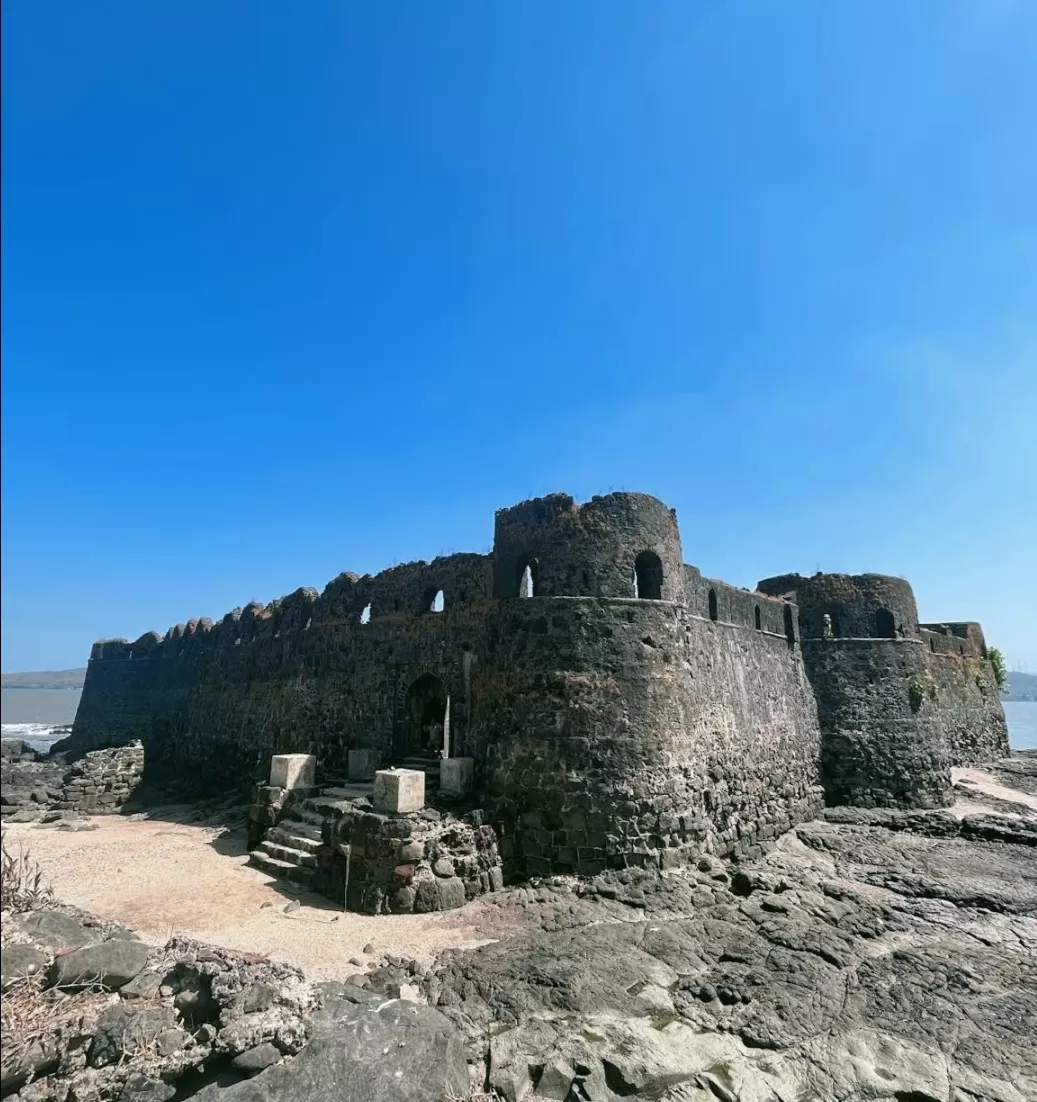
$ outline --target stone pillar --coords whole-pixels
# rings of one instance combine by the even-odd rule
[[[440,790],[443,795],[459,797],[469,795],[473,789],[474,766],[474,759],[470,757],[445,758],[440,764]]]
[[[403,813],[420,810],[425,805],[425,773],[419,770],[392,769],[376,771],[374,778],[373,802],[375,811],[390,814]]]
[[[314,787],[315,779],[316,757],[308,754],[288,754],[284,755],[274,755],[271,762],[270,787],[289,789],[304,787]]]

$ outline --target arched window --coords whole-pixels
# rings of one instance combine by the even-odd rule
[[[651,551],[643,551],[636,557],[634,569],[634,596],[641,599],[662,600],[662,593],[663,570],[661,561],[658,555]]]
[[[530,557],[520,561],[518,573],[518,597],[530,597],[535,596],[539,587],[538,569],[539,565],[536,558]]]
[[[371,603],[366,604],[361,613],[359,618],[359,622],[366,625],[371,620]]]
[[[718,606],[717,595],[715,589],[711,588],[708,593],[708,612],[710,621],[718,621]]]
[[[833,612],[830,615],[832,630],[832,634],[835,639],[841,637],[841,626],[838,614],[839,613]]]
[[[929,643],[930,651],[934,654],[936,650],[935,643],[934,639],[930,638]]]
[[[795,646],[795,628],[791,606],[785,605],[783,612],[784,631],[789,647]]]
[[[876,636],[882,638],[892,638],[896,637],[896,633],[895,620],[892,612],[888,608],[880,607],[875,614]]]
[[[444,611],[444,593],[442,589],[434,590],[430,589],[425,592],[423,603],[424,610],[434,613],[439,613]]]
[[[756,605],[754,609],[754,625],[757,630],[761,630],[762,624],[761,610],[759,605]]]

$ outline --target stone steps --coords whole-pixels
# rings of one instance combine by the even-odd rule
[[[299,865],[273,857],[259,849],[250,852],[248,863],[275,878],[285,879],[310,887],[317,869]]]
[[[268,837],[258,846],[258,851],[276,860],[302,867],[316,867],[316,857],[314,853],[306,850],[297,849],[272,840]]]
[[[303,824],[294,824],[287,827],[283,821],[280,825],[270,828],[267,832],[265,840],[295,850],[308,853],[315,853],[323,844],[320,832],[314,828]]]
[[[440,781],[440,758],[431,759],[427,758],[409,757],[403,760],[400,768],[424,772],[426,779],[426,791],[438,788]]]
[[[309,807],[311,799],[302,804],[298,803],[293,805],[281,821],[281,826],[289,825],[291,829],[300,828],[300,833],[307,834],[312,830],[316,832],[316,836],[320,837],[324,816]]]

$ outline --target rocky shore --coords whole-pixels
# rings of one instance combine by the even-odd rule
[[[785,835],[765,858],[740,866],[705,857],[693,868],[660,875],[632,869],[590,880],[558,879],[506,890],[471,905],[488,945],[445,953],[427,970],[405,956],[372,958],[333,984],[311,983],[293,966],[180,938],[149,947],[128,931],[55,905],[3,916],[4,1090],[27,1102],[176,1101],[197,1095],[227,1102],[475,1098],[682,1102],[789,1102],[793,1099],[901,1102],[1024,1102],[1037,1098],[1037,754],[1023,754],[960,782],[962,804],[952,812],[831,810]]]
[[[62,781],[67,767],[62,754],[50,756],[39,753],[20,739],[5,739],[0,742],[0,815],[4,821],[33,821],[41,816],[62,797]]]

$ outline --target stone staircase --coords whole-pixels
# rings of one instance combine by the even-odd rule
[[[427,794],[438,789],[440,781],[440,757],[427,757],[411,756],[404,759],[400,767],[405,769],[421,771],[425,773],[426,778],[425,785]]]
[[[249,855],[249,864],[273,877],[286,879],[305,887],[311,887],[317,868],[317,853],[322,844],[322,826],[325,819],[333,816],[337,807],[370,793],[371,785],[329,778],[321,785],[293,803],[277,825],[268,829],[262,841]],[[402,762],[401,768],[419,770],[426,774],[426,794],[438,791],[440,778],[440,758],[408,757]]]
[[[249,864],[274,877],[286,879],[306,887],[311,886],[316,870],[316,854],[322,844],[322,831],[323,815],[306,806],[312,802],[308,799],[290,809],[287,815],[277,826],[271,827],[258,847],[249,853]]]

